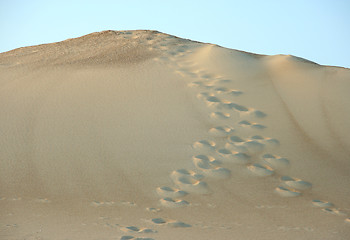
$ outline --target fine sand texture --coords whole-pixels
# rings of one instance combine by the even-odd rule
[[[0,54],[0,239],[91,240],[143,239],[154,240],[280,240],[350,239],[350,69],[324,66],[297,57],[283,55],[267,56],[248,53],[184,39],[154,31],[138,30],[134,31],[105,31],[55,43],[21,48]]]

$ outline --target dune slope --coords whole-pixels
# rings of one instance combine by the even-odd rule
[[[324,66],[296,57],[283,55],[267,56],[248,53],[184,39],[154,31],[104,31],[57,43],[21,48],[0,54],[0,239],[288,239],[347,239],[350,235],[350,135],[350,94],[350,69]]]

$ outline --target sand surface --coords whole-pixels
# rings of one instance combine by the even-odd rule
[[[0,239],[28,239],[87,240],[122,239],[175,240],[218,239],[222,240],[291,239],[350,239],[350,69],[319,65],[301,58],[283,55],[270,56],[258,55],[187,40],[154,31],[105,31],[57,43],[21,48],[0,54]]]

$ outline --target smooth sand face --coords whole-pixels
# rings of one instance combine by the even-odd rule
[[[350,163],[349,159],[350,73],[348,69],[321,66],[292,56],[261,56],[178,38],[153,31],[107,31],[57,43],[23,48],[0,54],[0,160],[0,239],[282,239],[346,239],[350,234]]]

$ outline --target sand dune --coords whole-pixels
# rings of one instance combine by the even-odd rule
[[[281,55],[265,56],[224,48],[216,45],[196,42],[153,31],[105,31],[57,43],[21,48],[0,54],[0,160],[0,239],[239,239],[348,239],[350,235],[350,93],[350,70],[344,68],[324,66],[297,57]]]

